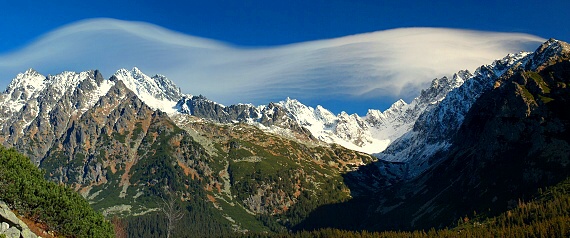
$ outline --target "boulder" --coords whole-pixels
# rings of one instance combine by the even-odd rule
[[[9,229],[4,232],[4,234],[5,234],[7,238],[20,238],[21,233],[20,230],[19,230],[15,227],[10,227]]]
[[[11,210],[7,205],[7,204],[2,201],[0,201],[0,220],[1,220],[7,223],[12,226],[14,226],[20,224],[21,222],[17,217]]]
[[[35,234],[29,229],[23,229],[21,232],[21,237],[24,238],[36,238],[39,237]]]
[[[0,223],[0,234],[2,234],[2,233],[10,228],[9,224],[5,222],[1,222],[3,223]]]

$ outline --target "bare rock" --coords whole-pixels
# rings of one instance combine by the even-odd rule
[[[20,230],[19,230],[15,227],[10,227],[9,229],[4,232],[4,234],[5,234],[7,238],[20,238],[21,233]]]

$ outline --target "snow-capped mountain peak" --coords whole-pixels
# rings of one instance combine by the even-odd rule
[[[383,112],[382,113],[383,116],[388,117],[393,117],[403,112],[405,107],[408,105],[403,99],[400,99],[394,103],[387,109]]]
[[[445,135],[445,130],[459,126],[472,101],[484,90],[491,87],[494,80],[515,64],[522,64],[523,58],[529,61],[539,62],[537,57],[570,49],[567,45],[554,41],[550,41],[537,51],[530,60],[527,53],[512,54],[489,65],[480,67],[473,74],[466,70],[459,71],[450,77],[435,78],[429,87],[421,91],[420,95],[408,103],[400,99],[384,111],[370,109],[365,116],[343,112],[336,115],[321,106],[311,107],[303,104],[297,100],[289,98],[283,101],[265,106],[257,106],[242,104],[224,106],[200,96],[184,95],[174,83],[162,75],[148,76],[135,66],[132,70],[120,69],[109,79],[98,83],[102,89],[95,91],[86,105],[90,105],[116,82],[120,81],[150,107],[172,114],[187,114],[212,120],[220,123],[245,122],[258,125],[262,128],[281,127],[297,132],[301,131],[308,132],[315,138],[328,143],[336,143],[351,149],[368,153],[378,153],[384,151],[388,145],[399,138],[414,138],[409,132],[414,128],[415,133],[428,127],[436,131],[429,138],[439,135]],[[44,88],[51,88],[49,97],[58,99],[67,89],[78,87],[84,78],[95,78],[87,73],[64,72],[55,76],[44,76],[31,69],[23,73],[19,74],[9,86],[1,100],[5,101],[10,100],[14,102],[9,105],[9,111],[16,111],[21,109],[27,101],[38,96]],[[401,161],[394,153],[402,148],[396,146],[383,156],[388,160]],[[446,114],[455,115],[453,120],[443,121]]]
[[[123,82],[127,88],[134,92],[137,96],[149,106],[154,109],[159,109],[170,114],[177,111],[176,107],[177,103],[183,96],[179,88],[171,81],[164,76],[160,75],[156,75],[151,78],[136,67],[129,71],[126,69],[119,69],[110,80],[119,80]]]
[[[325,127],[330,127],[334,124],[336,120],[336,116],[331,112],[320,105],[317,105],[315,111],[314,109],[314,113],[315,117],[324,123]]]
[[[13,100],[21,99],[22,100],[27,100],[32,97],[38,92],[45,88],[47,78],[31,68],[23,73],[19,73],[11,82],[8,86],[4,93],[7,94],[12,94],[12,101]],[[16,91],[21,91],[16,95],[13,94]]]
[[[100,73],[92,70],[78,73],[68,71],[55,75],[44,76],[31,68],[25,72],[18,74],[12,81],[4,92],[0,97],[0,131],[11,135],[20,134],[29,126],[33,123],[37,124],[42,122],[55,124],[60,126],[66,123],[62,121],[55,122],[50,121],[54,114],[67,114],[69,117],[81,115],[90,108],[98,101],[100,97],[106,94],[112,86],[112,82],[103,79]]]
[[[87,71],[78,73],[76,72],[66,71],[59,74],[45,76],[32,69],[29,69],[23,73],[19,73],[10,83],[2,96],[4,105],[9,105],[10,111],[19,111],[25,104],[31,100],[39,100],[38,97],[47,97],[51,100],[56,101],[60,99],[67,91],[74,90],[79,87],[80,84],[89,79],[95,83],[96,87],[102,87],[97,94],[100,96],[93,98],[95,100],[106,92],[111,86],[108,81],[104,83],[98,71]],[[95,82],[99,76],[99,82]]]

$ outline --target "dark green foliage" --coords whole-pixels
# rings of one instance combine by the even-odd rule
[[[517,207],[501,214],[495,217],[484,219],[471,219],[467,217],[460,218],[458,222],[458,226],[452,229],[443,229],[437,230],[433,228],[427,231],[422,230],[410,231],[386,231],[380,232],[358,231],[350,231],[337,229],[327,228],[311,231],[301,231],[294,233],[282,233],[278,234],[266,233],[255,233],[235,234],[234,237],[260,237],[283,238],[287,237],[300,238],[307,238],[320,237],[325,238],[339,237],[348,238],[352,237],[357,238],[379,237],[394,238],[403,238],[414,237],[418,238],[439,237],[570,237],[570,178],[547,190],[543,194],[541,191],[535,200],[528,202],[519,202]]]
[[[67,164],[68,159],[63,152],[59,151],[57,151],[48,156],[44,161],[43,160],[41,166],[45,171],[49,171],[51,173],[59,173],[60,172],[56,172],[58,167],[64,164]]]
[[[139,137],[139,135],[143,133],[142,123],[138,122],[135,124],[135,128],[132,132],[131,136],[131,140],[133,140]]]
[[[158,213],[151,214],[140,216],[130,217],[126,218],[127,223],[128,227],[127,229],[128,237],[166,237],[166,219]]]
[[[543,192],[540,189],[537,198],[529,202],[519,201],[517,207],[494,217],[482,220],[480,219],[474,219],[470,220],[466,217],[458,221],[459,226],[453,230],[469,236],[491,236],[500,237],[570,237],[570,177],[560,183]]]
[[[114,139],[124,144],[126,139],[126,135],[118,133],[119,132],[114,132],[113,135]]]
[[[69,188],[44,180],[43,172],[33,165],[28,158],[18,153],[13,149],[6,149],[0,146],[0,199],[4,201],[21,214],[27,217],[45,223],[50,229],[55,231],[64,236],[73,237],[113,237],[114,235],[112,226],[109,221],[105,220],[103,216],[92,209],[84,198]]]
[[[156,195],[160,194],[160,191],[165,185],[177,191],[182,188],[181,179],[180,175],[184,174],[179,167],[174,165],[174,160],[163,151],[159,150],[155,155],[147,157],[132,167],[134,172],[131,178],[131,181],[141,181],[149,185],[149,190]]]

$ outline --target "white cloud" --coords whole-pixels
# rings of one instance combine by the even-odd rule
[[[433,78],[452,74],[461,69],[473,70],[480,65],[487,64],[510,53],[526,50],[533,50],[546,39],[527,34],[486,32],[437,28],[404,28],[350,36],[334,39],[308,42],[275,47],[257,48],[241,48],[210,40],[194,37],[171,31],[147,23],[123,21],[111,19],[91,19],[65,26],[44,36],[22,50],[0,56],[0,86],[4,88],[17,73],[32,67],[44,74],[55,74],[65,70],[80,71],[99,68],[106,78],[120,68],[138,67],[147,74],[163,74],[179,85],[185,93],[202,94],[225,105],[239,102],[261,104],[289,97],[316,102],[341,97],[356,99],[393,98],[403,98],[408,101],[419,93],[420,89],[426,87]]]

